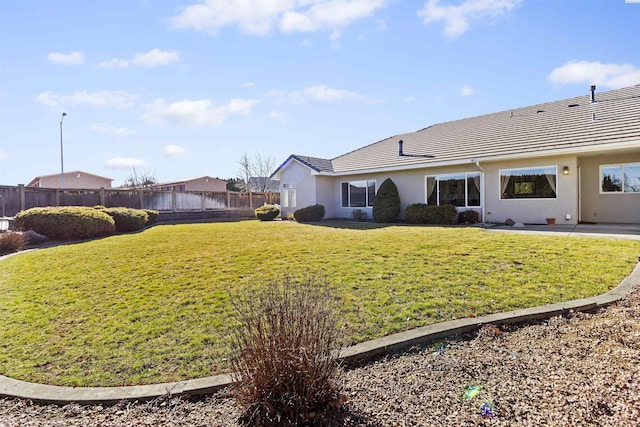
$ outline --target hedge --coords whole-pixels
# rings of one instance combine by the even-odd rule
[[[87,207],[75,207],[44,207],[32,208],[18,213],[15,218],[15,229],[22,231],[32,230],[53,239],[72,239],[98,237],[112,234],[116,230],[114,219],[102,211]]]
[[[262,221],[271,221],[275,219],[280,213],[279,207],[272,205],[265,205],[259,207],[255,210],[255,214],[256,218]]]
[[[114,218],[116,231],[123,232],[137,231],[143,228],[148,223],[148,215],[145,211],[138,209],[124,208],[121,207],[117,208],[107,208],[100,210],[103,212]]]
[[[405,211],[405,220],[413,224],[435,224],[448,225],[453,224],[457,213],[456,207],[452,205],[441,205],[439,206],[417,203],[408,206]]]
[[[293,215],[294,215],[294,219],[298,222],[313,222],[320,221],[324,217],[325,213],[325,209],[323,205],[317,204],[311,206],[305,207],[295,211]]]

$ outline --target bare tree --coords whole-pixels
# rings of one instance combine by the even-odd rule
[[[275,159],[273,156],[263,155],[256,153],[251,159],[245,151],[238,162],[239,166],[239,174],[243,182],[238,183],[242,190],[248,192],[265,192],[270,190],[272,182],[270,177],[275,167]]]
[[[158,182],[153,172],[146,171],[139,173],[133,167],[131,174],[124,182],[123,187],[137,189],[148,189],[159,183]]]

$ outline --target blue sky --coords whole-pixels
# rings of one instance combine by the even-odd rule
[[[279,165],[291,153],[330,158],[396,134],[413,131],[437,123],[586,94],[593,83],[599,91],[640,84],[640,0],[559,1],[555,0],[167,0],[0,0],[0,185],[28,184],[35,176],[60,173],[60,119],[63,111],[64,171],[81,170],[114,179],[114,186],[121,185],[133,169],[153,174],[161,183],[206,175],[228,179],[238,175],[238,161],[242,154],[272,156]]]

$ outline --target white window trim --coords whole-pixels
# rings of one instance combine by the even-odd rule
[[[640,162],[630,162],[628,163],[621,163],[613,164],[599,165],[598,184],[599,194],[606,195],[618,195],[623,194],[627,195],[632,194],[638,195],[640,193],[636,192],[624,192],[624,165],[640,165]],[[621,167],[623,183],[622,184],[622,191],[602,191],[602,169],[607,167]]]
[[[535,166],[515,168],[511,168],[499,169],[498,176],[498,199],[501,201],[511,202],[512,201],[542,201],[555,200],[559,199],[559,184],[558,165],[548,165],[546,166]],[[556,183],[556,187],[555,192],[556,194],[554,198],[516,198],[508,199],[502,198],[501,183],[502,171],[517,171],[521,170],[542,169],[546,168],[555,168]]]
[[[427,185],[427,178],[435,178],[436,204],[439,205],[440,201],[440,196],[438,183],[440,177],[448,177],[464,175],[465,189],[465,206],[456,206],[460,209],[482,208],[483,204],[483,196],[484,174],[479,171],[474,171],[470,172],[450,173],[432,175],[426,175],[424,179],[424,188],[425,204],[428,204]],[[468,187],[467,189],[468,179],[470,174],[473,176],[480,175],[480,186],[479,190],[480,196],[479,204],[477,206],[473,205],[468,205]]]

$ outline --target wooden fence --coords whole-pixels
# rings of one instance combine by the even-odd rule
[[[106,189],[59,189],[26,187],[22,185],[17,186],[0,186],[0,206],[4,206],[4,212],[0,211],[0,214],[11,217],[20,211],[34,207],[59,206],[92,206],[101,205],[107,207],[125,207],[141,209],[151,209],[163,212],[192,212],[225,209],[253,209],[264,204],[280,204],[280,193],[207,192],[199,191],[170,191],[148,190]]]

